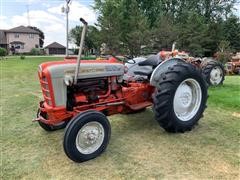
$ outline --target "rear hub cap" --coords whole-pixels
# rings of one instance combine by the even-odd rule
[[[199,109],[201,103],[202,95],[201,89],[199,84],[196,80],[192,79],[186,79],[179,85],[175,93],[174,100],[174,111],[176,116],[182,121],[188,121],[192,119],[195,116]]]
[[[217,85],[221,83],[223,77],[223,73],[221,68],[218,66],[217,66],[213,68],[210,73],[210,81],[212,85]]]

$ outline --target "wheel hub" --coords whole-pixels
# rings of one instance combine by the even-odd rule
[[[76,138],[76,146],[79,151],[84,154],[90,154],[96,151],[101,145],[103,141],[104,137],[104,130],[102,125],[98,122],[94,121],[95,122],[90,122],[84,125],[79,131]]]
[[[218,67],[215,67],[211,70],[210,75],[210,81],[213,85],[217,85],[221,82],[223,74],[223,73],[221,68],[217,66]]]
[[[200,106],[201,102],[202,95],[200,86],[198,82],[196,80],[192,79],[187,79],[181,83],[178,87],[175,93],[174,100],[174,111],[176,115],[179,119],[183,121],[187,121],[194,117],[198,110]]]
[[[179,96],[181,97],[179,97],[181,102],[183,106],[188,107],[190,104],[192,100],[192,93],[190,92],[184,92]]]

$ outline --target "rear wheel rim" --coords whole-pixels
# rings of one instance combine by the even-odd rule
[[[210,80],[211,84],[216,85],[220,84],[222,80],[223,76],[223,72],[221,68],[218,66],[217,66],[213,68],[210,73]]]
[[[105,132],[103,127],[100,123],[96,121],[92,121],[85,124],[79,131],[76,138],[76,146],[79,152],[83,154],[91,154],[98,150],[102,144],[104,139]]]
[[[178,87],[175,93],[174,98],[174,102],[173,100],[174,106],[174,110],[175,114],[179,120],[184,121],[188,121],[192,119],[197,113],[200,107],[202,98],[202,93],[201,88],[198,82],[194,79],[189,78],[189,79],[184,80]]]

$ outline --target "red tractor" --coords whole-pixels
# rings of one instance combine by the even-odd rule
[[[187,62],[192,64],[200,69],[201,69],[203,78],[204,78],[209,86],[217,86],[222,85],[225,78],[225,76],[224,65],[219,61],[215,60],[212,58],[198,58],[190,57],[189,54],[183,51],[182,52],[178,52],[178,50],[175,50],[175,44],[173,44],[173,50],[171,51],[162,51],[158,54],[161,56],[165,56],[161,58],[167,60],[173,58],[171,57],[180,58]]]
[[[227,74],[236,74],[240,75],[240,53],[236,53],[236,55],[234,56],[232,56],[232,58],[230,62],[227,62],[225,67]]]
[[[105,60],[98,61],[94,60],[80,61],[83,42],[87,24],[82,18],[81,20],[84,24],[84,28],[82,35],[78,59],[50,62],[40,64],[38,72],[44,100],[39,103],[39,109],[36,120],[42,128],[48,131],[52,131],[66,127],[63,142],[64,151],[69,158],[76,162],[81,162],[89,160],[98,156],[105,150],[108,144],[111,133],[111,129],[110,124],[106,116],[121,113],[130,113],[137,112],[146,108],[152,106],[157,121],[162,128],[171,133],[181,133],[192,130],[202,116],[206,106],[207,96],[207,86],[198,69],[192,65],[174,57],[171,61],[161,61],[158,55],[153,55],[138,64],[142,67],[152,67],[146,71],[135,71],[135,74],[146,76],[146,79],[130,80],[124,80],[123,77],[126,70],[125,66],[113,57]]]

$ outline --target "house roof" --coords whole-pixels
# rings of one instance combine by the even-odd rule
[[[45,47],[46,48],[66,48],[66,47],[56,42],[54,42]]]
[[[6,31],[4,30],[0,30],[0,44],[7,44],[6,32],[5,34]]]
[[[7,32],[24,33],[40,34],[39,33],[39,32],[30,28],[23,26],[20,26],[7,30]]]

